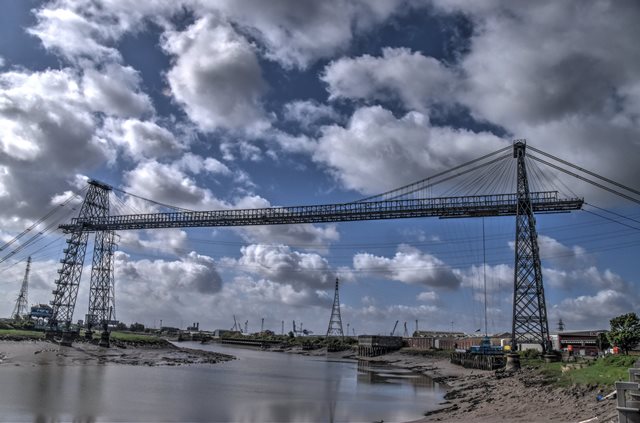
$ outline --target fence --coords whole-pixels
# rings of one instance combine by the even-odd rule
[[[636,364],[636,368],[629,369],[629,382],[616,382],[617,400],[617,406],[619,421],[619,423],[640,423],[640,360]]]

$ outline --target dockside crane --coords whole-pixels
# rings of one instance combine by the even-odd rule
[[[397,326],[399,322],[397,319],[394,325],[393,329],[390,334],[390,336],[394,336]]]

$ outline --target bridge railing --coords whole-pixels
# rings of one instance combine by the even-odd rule
[[[71,224],[59,226],[64,230],[75,231],[148,229],[153,228],[234,226],[311,223],[325,223],[329,222],[421,217],[462,217],[515,215],[517,210],[517,194],[495,194],[472,196],[397,200],[285,207],[160,213],[109,216],[105,218],[73,219]],[[580,209],[583,203],[583,199],[558,199],[557,191],[531,192],[532,206],[536,212],[559,212]]]

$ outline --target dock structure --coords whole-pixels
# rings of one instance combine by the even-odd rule
[[[362,336],[358,336],[358,356],[363,357],[373,357],[381,355],[400,349],[403,345],[403,338],[398,336],[360,335]]]

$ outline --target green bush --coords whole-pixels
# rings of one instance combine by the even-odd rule
[[[523,351],[522,351],[520,355],[522,358],[529,359],[536,359],[540,357],[540,353],[538,350],[534,349],[527,349]]]

